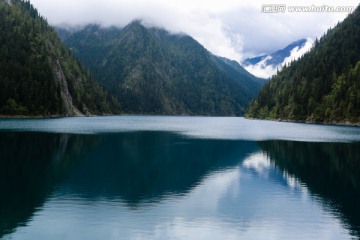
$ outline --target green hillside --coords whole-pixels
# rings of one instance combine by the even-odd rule
[[[188,115],[243,115],[251,101],[256,95],[264,81],[253,76],[247,72],[237,63],[214,56],[190,36],[173,34],[161,29],[144,27],[140,21],[134,21],[124,28],[102,28],[96,25],[90,25],[72,35],[64,34],[64,30],[58,29],[67,45],[84,65],[88,68],[104,87],[117,97],[124,113],[147,114]]]
[[[92,78],[89,72],[85,71],[81,65],[72,57],[72,53],[64,46],[54,30],[49,26],[47,22],[28,1],[14,0],[0,0],[0,115],[55,116],[110,113],[111,108],[117,105],[115,99],[111,99],[108,95]]]
[[[317,40],[313,49],[299,60],[290,64],[281,71],[270,81],[263,87],[258,96],[252,103],[248,111],[246,116],[251,118],[272,119],[297,120],[328,123],[343,123],[347,122],[356,123],[360,123],[360,9],[359,7],[341,23],[334,28],[328,31],[321,39]]]

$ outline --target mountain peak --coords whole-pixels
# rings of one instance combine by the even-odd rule
[[[123,28],[123,32],[129,34],[138,36],[139,34],[141,35],[145,33],[147,29],[142,23],[142,22],[143,21],[138,19],[131,22]]]
[[[281,49],[270,54],[258,56],[253,58],[248,58],[243,61],[242,64],[248,71],[255,75],[259,77],[263,77],[267,78],[272,76],[276,74],[277,70],[282,68],[286,64],[292,61],[297,59],[310,50],[313,44],[312,39],[308,38],[309,39],[302,38],[291,43],[285,47]]]
[[[124,29],[130,29],[141,28],[145,28],[142,23],[142,20],[140,19],[136,19],[132,21],[127,25],[126,25]]]
[[[85,34],[80,31],[67,40],[68,45],[76,55],[93,73],[106,89],[110,91],[121,102],[122,110],[127,113],[148,114],[184,115],[242,115],[252,98],[256,95],[262,83],[252,75],[241,72],[241,66],[235,66],[230,62],[212,57],[205,48],[190,36],[172,34],[161,28],[144,26],[140,20],[135,20],[122,29],[117,29],[117,33],[110,36],[110,32],[105,29],[101,29],[99,34],[104,34],[104,38],[95,38],[93,34]]]
[[[288,47],[292,45],[298,46],[301,45],[305,44],[307,40],[306,38],[303,38],[298,40],[293,42],[286,47]]]
[[[247,66],[249,65],[253,65],[258,63],[264,59],[269,56],[271,56],[271,61],[269,64],[273,65],[277,65],[283,62],[285,58],[290,56],[291,51],[296,47],[301,48],[306,44],[307,40],[308,39],[303,38],[298,40],[291,43],[285,47],[281,49],[270,54],[264,55],[259,56],[251,58],[248,58],[243,61],[243,65]]]

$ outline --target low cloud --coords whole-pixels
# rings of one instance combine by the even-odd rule
[[[276,74],[279,69],[277,67],[279,66],[268,65],[266,61],[271,60],[271,56],[268,56],[258,63],[254,65],[250,65],[245,67],[246,70],[255,76],[262,78],[268,79],[269,78]]]
[[[291,52],[290,56],[286,58],[285,59],[283,63],[280,65],[284,66],[286,64],[288,64],[298,59],[304,55],[306,53],[313,47],[314,43],[314,42],[311,38],[307,38],[307,40],[304,45],[305,46],[299,47],[295,47]]]
[[[272,52],[290,43],[291,41],[309,36],[314,39],[322,35],[328,28],[333,26],[339,21],[346,17],[347,13],[261,13],[263,4],[280,3],[274,0],[264,0],[255,2],[251,0],[229,0],[225,1],[207,0],[186,0],[182,1],[152,0],[64,0],[57,2],[45,0],[31,0],[32,4],[47,18],[50,24],[55,25],[65,24],[76,25],[84,25],[90,23],[98,23],[105,26],[114,25],[123,27],[135,19],[143,19],[145,23],[165,28],[172,32],[189,34],[215,54],[239,61],[245,58]],[[334,0],[321,1],[315,0],[311,1],[306,0],[300,5],[323,4],[338,6],[341,2]],[[357,6],[357,0],[347,0],[346,6]]]
[[[305,43],[302,47],[295,47],[295,48],[291,50],[290,55],[289,57],[285,58],[283,62],[277,65],[268,65],[268,61],[271,60],[271,56],[266,57],[258,63],[254,65],[250,65],[245,67],[245,69],[254,75],[258,77],[265,78],[270,78],[275,75],[286,65],[291,63],[291,62],[296,60],[303,56],[306,53],[313,47],[314,42],[311,38],[307,38],[307,39]]]

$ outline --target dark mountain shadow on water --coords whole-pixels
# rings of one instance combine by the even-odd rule
[[[14,231],[17,227],[25,225],[33,217],[35,212],[41,208],[58,183],[62,181],[67,175],[76,165],[79,159],[84,158],[90,148],[96,145],[97,141],[89,138],[88,136],[80,136],[61,134],[31,133],[0,133],[0,238],[5,235]]]
[[[167,132],[130,132],[125,133],[94,135],[80,135],[37,133],[0,133],[0,238],[27,224],[43,206],[50,196],[75,196],[91,201],[95,201],[104,199],[122,201],[132,208],[138,208],[145,204],[155,204],[170,196],[183,196],[203,182],[205,178],[215,172],[233,168],[243,161],[248,155],[258,151],[259,147],[266,153],[277,168],[298,178],[306,185],[312,195],[321,202],[325,210],[338,217],[346,228],[350,230],[353,236],[359,238],[360,234],[360,185],[360,143],[308,143],[281,141],[255,142],[223,140],[193,139]]]
[[[185,138],[175,134],[163,132],[132,132],[126,133],[95,135],[80,135],[37,133],[0,133],[0,238],[15,231],[19,227],[27,224],[43,206],[49,197],[53,194],[77,196],[92,201],[100,199],[114,199],[123,201],[134,209],[144,203],[156,203],[170,195],[183,195],[202,182],[204,178],[214,171],[219,171],[236,166],[248,155],[259,149],[255,142],[194,139]]]
[[[64,183],[60,190],[65,194],[71,194],[75,193],[88,199],[109,198],[120,198],[132,207],[136,207],[142,203],[157,202],[169,195],[177,194],[184,195],[200,183],[210,172],[222,170],[236,166],[249,154],[259,150],[255,142],[196,139],[192,139],[165,132],[134,132],[102,136],[102,143],[96,148],[88,159],[82,163]]]
[[[261,149],[266,152],[277,168],[294,176],[301,180],[307,187],[312,195],[320,199],[325,209],[335,215],[341,221],[354,237],[360,238],[360,143],[311,143],[283,141],[268,141],[258,143]]]

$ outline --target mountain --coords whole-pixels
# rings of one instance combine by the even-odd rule
[[[49,26],[47,22],[28,1],[14,0],[0,0],[0,115],[54,116],[93,114],[99,114],[110,113],[111,102],[116,103],[91,77],[89,73],[72,57],[72,53],[64,46],[54,30]]]
[[[347,122],[360,123],[360,7],[356,7],[358,8],[342,22],[332,29],[327,32],[321,39],[316,41],[312,50],[297,61],[292,62],[290,66],[286,67],[281,71],[270,81],[263,87],[258,96],[252,103],[248,111],[247,116],[252,118],[296,120],[329,123],[342,123]]]
[[[213,55],[191,37],[183,34],[172,34],[162,29],[144,27],[140,21],[134,21],[122,29],[114,27],[104,28],[97,25],[91,25],[62,39],[79,60],[86,66],[105,88],[117,97],[124,113],[141,114],[190,115],[243,115],[250,102],[256,95],[264,81],[251,75],[237,63]]]
[[[257,76],[260,76],[265,78],[269,78],[274,75],[275,75],[278,70],[282,69],[283,66],[291,61],[295,60],[300,57],[308,51],[313,46],[313,42],[310,38],[308,39],[301,39],[294,42],[290,44],[284,48],[273,53],[245,59],[241,64],[246,70]]]
[[[266,64],[276,66],[283,63],[285,59],[291,55],[291,51],[292,51],[296,48],[300,49],[300,48],[304,47],[307,41],[307,39],[300,39],[290,44],[284,48],[275,52],[271,54],[259,56],[258,57],[250,58],[245,59],[242,63],[244,66],[255,65],[264,60],[265,60]]]

